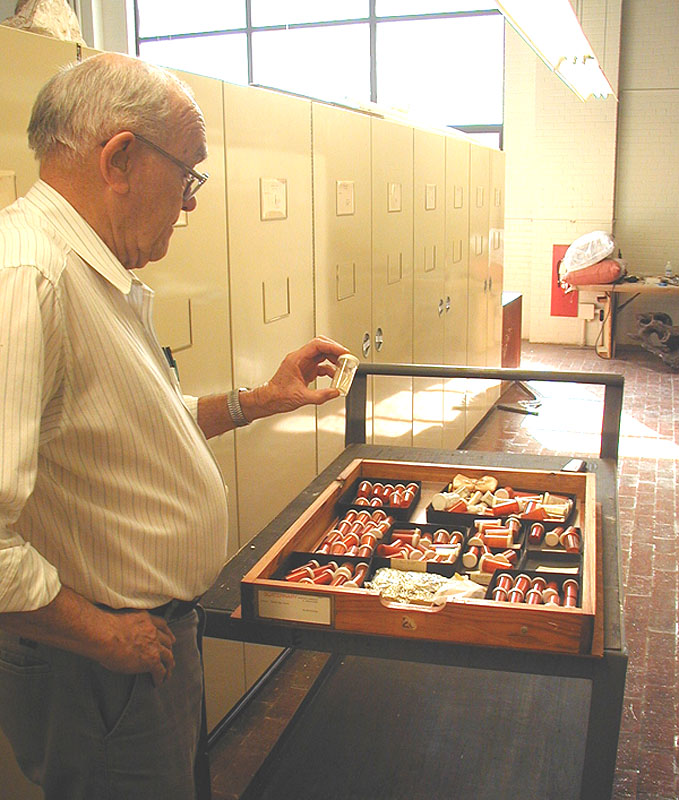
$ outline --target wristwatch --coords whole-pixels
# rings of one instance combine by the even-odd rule
[[[244,391],[248,391],[249,387],[242,387],[229,391],[226,395],[226,404],[230,415],[235,427],[242,427],[251,423],[245,416],[240,403],[239,392]]]

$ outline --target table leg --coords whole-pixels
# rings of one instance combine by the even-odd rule
[[[592,690],[581,789],[581,800],[604,800],[611,798],[615,771],[619,733],[624,699],[624,692],[627,663],[627,653],[623,652],[606,652],[603,658],[595,663],[593,670]]]

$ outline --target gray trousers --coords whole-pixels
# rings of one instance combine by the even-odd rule
[[[29,779],[43,787],[46,800],[195,800],[194,767],[200,731],[202,690],[202,669],[197,639],[198,615],[195,611],[169,624],[177,640],[173,649],[176,665],[170,680],[155,688],[149,674],[131,676],[112,672],[86,658],[0,632],[0,724],[13,748],[20,767]]]

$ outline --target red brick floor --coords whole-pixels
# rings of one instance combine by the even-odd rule
[[[613,800],[678,800],[679,792],[677,753],[679,743],[677,645],[677,609],[679,548],[676,530],[677,472],[679,437],[675,421],[679,416],[679,376],[650,354],[637,350],[622,351],[614,361],[601,360],[589,348],[523,344],[521,367],[576,371],[617,372],[625,376],[625,393],[621,426],[619,469],[619,500],[622,564],[625,589],[625,619],[629,664]],[[469,449],[518,452],[570,454],[584,456],[598,454],[602,390],[584,385],[531,383],[540,402],[537,416],[494,410],[465,445]],[[297,652],[249,710],[217,744],[212,754],[213,800],[236,800],[312,681],[326,660],[321,654]],[[510,401],[526,397],[518,389],[511,389]]]

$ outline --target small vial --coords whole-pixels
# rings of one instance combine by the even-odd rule
[[[359,364],[359,359],[353,355],[349,354],[339,356],[337,364],[336,371],[331,383],[331,388],[337,388],[341,395],[347,395],[350,389],[355,374]]]

